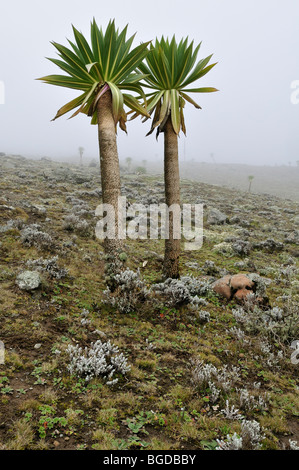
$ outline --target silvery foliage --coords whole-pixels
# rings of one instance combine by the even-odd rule
[[[167,305],[174,307],[184,303],[189,303],[192,298],[190,294],[189,290],[182,280],[174,279],[169,278],[162,283],[152,285],[152,289],[153,291],[159,294],[159,293],[166,297]]]
[[[229,369],[227,364],[219,368],[218,368],[211,364],[206,364],[200,360],[195,361],[195,366],[192,371],[192,381],[196,386],[203,387],[209,386],[211,390],[211,383],[214,383],[215,387],[217,386],[225,392],[228,392],[240,378],[240,367],[233,366]]]
[[[205,295],[209,293],[211,289],[210,286],[209,282],[208,282],[204,280],[198,279],[191,275],[187,276],[182,276],[180,280],[182,281],[189,291],[190,295],[192,296]]]
[[[250,254],[252,247],[251,243],[247,241],[240,239],[236,239],[233,244],[232,242],[232,247],[235,253],[241,256],[248,255]]]
[[[38,248],[49,248],[53,243],[52,237],[47,233],[40,230],[41,229],[40,225],[36,224],[32,224],[22,229],[21,234],[21,241],[24,245],[29,247],[34,246]]]
[[[199,264],[195,262],[186,262],[185,265],[190,268],[193,269],[197,269],[199,268]]]
[[[70,231],[73,231],[79,234],[83,235],[88,233],[89,229],[89,224],[85,219],[81,219],[81,218],[74,214],[70,214],[66,216],[65,215],[63,222],[63,229]]]
[[[234,255],[234,251],[230,243],[226,242],[222,242],[215,245],[214,244],[213,250],[222,255],[226,257],[231,257]]]
[[[192,297],[190,302],[189,305],[189,310],[191,315],[190,318],[192,320],[197,320],[201,323],[206,323],[210,321],[210,313],[207,311],[201,309],[202,304],[203,305],[207,305],[208,303],[204,298],[200,298],[196,295],[197,296]]]
[[[86,202],[80,199],[70,196],[66,200],[71,203],[73,207],[69,212],[69,214],[64,217],[63,222],[63,229],[75,232],[82,236],[89,234],[90,230],[90,222],[87,221],[86,218],[92,218],[94,215],[94,211],[91,210]]]
[[[195,296],[199,301],[198,295],[204,295],[208,293],[210,289],[210,286],[208,282],[197,279],[191,275],[189,276],[183,276],[179,279],[175,279],[169,278],[163,282],[152,286],[152,290],[156,293],[161,295],[166,298],[166,302],[169,307],[174,307],[192,302],[194,306],[196,302]]]
[[[255,294],[251,297],[253,298],[248,298],[248,304],[249,308],[252,304],[254,306],[256,302],[256,299],[260,297],[262,298],[266,295],[267,284],[272,281],[267,280],[256,273],[250,273],[248,276],[250,280],[252,280],[255,284]]]
[[[289,446],[290,450],[299,450],[299,447],[297,441],[296,441],[289,439]]]
[[[69,354],[70,362],[67,368],[72,375],[84,376],[87,382],[96,377],[100,377],[106,380],[106,385],[112,385],[118,382],[118,378],[114,378],[114,375],[120,373],[124,375],[131,369],[123,353],[119,353],[119,349],[109,341],[103,342],[98,339],[95,343],[91,343],[91,348],[84,348],[77,346],[69,345],[66,351]]]
[[[293,243],[297,245],[299,245],[299,230],[293,230],[287,237],[286,235],[285,242],[288,243]]]
[[[248,340],[245,339],[245,335],[244,331],[239,328],[238,328],[235,326],[228,329],[226,331],[227,333],[232,335],[233,336],[239,341],[243,343],[248,343]]]
[[[116,288],[112,293],[109,287],[103,292],[103,302],[119,309],[121,313],[128,313],[134,310],[139,300],[145,298],[149,293],[149,291],[144,283],[141,279],[139,269],[136,273],[128,268],[127,269],[113,276],[114,286],[115,284]]]
[[[77,204],[73,205],[71,212],[80,218],[86,218],[91,217],[94,215],[94,211],[92,211],[86,203],[82,203],[84,204]]]
[[[81,321],[81,325],[84,326],[89,325],[91,322],[90,318],[89,320],[88,318],[89,312],[88,310],[84,308],[81,313],[81,317],[82,317]]]
[[[215,264],[215,262],[210,260],[206,260],[203,266],[203,269],[206,274],[211,276],[215,276],[219,275],[220,270],[219,269]]]
[[[83,200],[75,197],[76,196],[70,195],[66,197],[66,202],[70,203],[73,206],[85,206],[86,204],[87,203]]]
[[[215,382],[209,381],[208,384],[210,391],[209,396],[212,403],[216,403],[216,402],[218,399],[221,392],[221,390],[216,387],[214,383]]]
[[[239,307],[235,309],[232,309],[232,313],[237,322],[247,324],[248,320],[248,315],[244,309],[243,307]]]
[[[263,354],[266,355],[267,359],[267,363],[269,367],[277,367],[279,364],[283,359],[284,358],[283,351],[278,351],[275,356],[275,352],[272,352],[272,347],[269,342],[265,339],[260,341],[260,348]]]
[[[233,404],[230,408],[229,402],[230,401],[226,400],[226,404],[225,408],[221,410],[221,412],[225,417],[226,419],[233,420],[241,420],[245,417],[239,413],[239,409],[237,409]]]
[[[257,421],[253,420],[252,421],[248,420],[244,420],[241,424],[242,432],[243,447],[246,449],[259,450],[261,447],[261,442],[265,437],[265,436],[261,434],[261,429],[260,425]]]
[[[46,259],[42,258],[42,257],[36,260],[28,260],[26,264],[28,267],[33,268],[38,271],[41,272],[46,272],[51,277],[56,279],[60,279],[66,277],[68,273],[68,270],[64,268],[60,268],[57,264],[58,256],[55,256],[50,259]]]
[[[190,305],[196,307],[194,308],[199,308],[199,306],[204,306],[208,305],[208,303],[206,299],[201,297],[199,298],[196,294],[192,299],[190,303]]]
[[[149,342],[149,340],[147,337],[145,343],[146,341],[146,344],[145,349],[150,351],[156,349],[156,347],[153,343]]]
[[[202,310],[199,310],[196,314],[196,315],[200,322],[204,322],[203,323],[211,321],[210,320],[210,313],[206,311]]]
[[[253,395],[251,395],[249,391],[245,388],[242,389],[238,389],[236,390],[240,393],[239,394],[240,405],[242,409],[251,411],[254,410],[266,410],[267,408],[267,401],[268,397],[265,393],[264,397],[260,395],[257,397]]]
[[[270,253],[281,251],[284,247],[283,243],[277,241],[271,238],[269,238],[264,241],[257,243],[254,244],[254,248],[257,249],[262,249]]]
[[[279,321],[283,319],[283,311],[281,308],[277,307],[273,307],[273,308],[269,310],[265,313],[264,320],[269,323],[274,321]]]
[[[287,344],[290,340],[299,335],[299,312],[296,300],[289,296],[284,296],[284,303],[283,308],[275,306],[266,310],[262,310],[256,301],[255,294],[251,295],[248,295],[243,306],[236,309],[232,309],[232,314],[239,323],[242,323],[244,329],[247,333],[256,335],[261,333],[265,335],[270,339],[278,339]]]
[[[215,450],[259,450],[261,447],[261,442],[265,436],[261,434],[260,424],[256,421],[243,420],[241,424],[241,436],[239,436],[234,432],[233,436],[227,435],[227,440],[225,441],[216,439],[218,446]]]
[[[242,450],[242,437],[240,437],[235,433],[234,432],[233,436],[227,435],[227,440],[225,441],[217,439],[216,440],[219,446],[215,449],[217,450]]]
[[[296,264],[292,258],[290,258],[288,262],[289,263],[287,266],[283,266],[283,265],[279,268],[277,281],[287,281],[288,283],[298,274],[298,270],[296,266]]]
[[[14,229],[18,229],[18,230],[22,229],[24,225],[24,221],[21,219],[11,219],[7,221],[5,225],[1,225],[0,228],[0,233],[4,233],[10,230]]]

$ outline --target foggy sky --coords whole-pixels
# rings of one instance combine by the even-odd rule
[[[51,40],[67,46],[67,39],[73,40],[72,24],[89,38],[92,17],[105,28],[110,18],[115,18],[116,24],[121,29],[128,23],[128,35],[137,32],[134,45],[166,35],[170,37],[175,33],[177,40],[187,36],[197,44],[202,41],[198,59],[213,53],[212,61],[219,62],[196,86],[214,86],[220,92],[193,96],[203,109],[199,111],[187,102],[185,110],[187,138],[182,135],[179,140],[180,158],[210,162],[212,153],[217,163],[287,164],[299,160],[299,141],[298,136],[299,104],[291,104],[291,83],[299,79],[299,49],[298,32],[299,0],[156,0],[147,2],[136,0],[112,0],[108,2],[97,0],[52,0],[48,2],[33,0],[1,0],[0,21],[0,81],[5,85],[5,103],[0,105],[0,151],[32,157],[48,156],[57,159],[65,159],[78,156],[78,146],[84,146],[84,158],[98,158],[97,127],[90,125],[90,119],[82,114],[68,121],[68,114],[50,123],[59,107],[79,95],[79,91],[44,84],[34,79],[45,75],[64,73],[44,57],[58,57]],[[145,138],[150,126],[150,120],[143,124],[139,119],[128,123],[128,135],[118,130],[118,146],[120,158],[163,159],[163,135],[156,141],[154,134]]]

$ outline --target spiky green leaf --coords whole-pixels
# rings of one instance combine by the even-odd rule
[[[178,44],[174,36],[170,39],[162,37],[160,40],[156,39],[155,43],[150,45],[150,51],[145,60],[138,68],[145,76],[142,80],[142,85],[150,90],[147,96],[147,106],[150,113],[154,112],[154,117],[150,132],[151,134],[155,127],[158,127],[158,133],[163,130],[164,123],[166,114],[165,109],[170,110],[171,120],[174,130],[178,135],[181,129],[186,133],[184,114],[184,108],[186,101],[194,105],[197,109],[201,109],[199,105],[189,96],[188,92],[197,93],[204,93],[218,91],[213,87],[197,88],[192,88],[188,89],[188,85],[196,81],[210,71],[216,64],[208,65],[212,55],[201,60],[196,63],[201,43],[194,48],[193,40],[188,44],[188,38],[182,39]]]
[[[91,25],[90,44],[82,33],[72,25],[75,41],[68,40],[69,47],[52,42],[58,53],[59,59],[48,59],[51,61],[66,73],[66,75],[50,75],[40,78],[46,83],[53,85],[82,90],[84,94],[68,103],[57,112],[55,119],[69,111],[73,110],[77,105],[77,110],[72,117],[82,112],[92,117],[92,124],[97,120],[96,106],[100,104],[100,97],[108,89],[104,87],[108,85],[112,95],[112,111],[116,125],[119,121],[120,128],[125,129],[125,116],[123,92],[128,91],[135,92],[138,96],[130,98],[126,95],[126,104],[133,112],[138,112],[143,116],[149,116],[144,107],[146,98],[139,81],[146,78],[146,74],[137,70],[142,61],[148,53],[149,42],[141,44],[132,49],[132,45],[135,34],[126,40],[127,26],[120,32],[116,27],[114,20],[110,20],[104,33],[93,18]],[[138,99],[143,99],[143,103],[137,103]]]

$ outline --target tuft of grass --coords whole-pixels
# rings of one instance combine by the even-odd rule
[[[118,445],[116,441],[115,437],[113,433],[102,428],[98,428],[97,430],[93,432],[92,439],[92,440],[96,442],[91,447],[95,450],[114,450],[118,449]]]
[[[11,450],[26,450],[30,449],[34,440],[34,432],[31,424],[27,422],[23,417],[21,420],[15,421],[11,429],[10,434],[13,434],[13,438],[7,442],[6,447]]]

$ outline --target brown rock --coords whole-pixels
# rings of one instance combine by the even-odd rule
[[[243,289],[250,289],[253,287],[254,283],[244,274],[236,274],[231,277],[230,284],[231,288],[236,290]]]
[[[222,278],[214,282],[212,288],[213,286],[213,290],[218,294],[224,297],[228,300],[230,299],[232,294],[230,286],[231,275],[227,275]]]
[[[248,295],[253,293],[253,291],[245,288],[244,288],[237,290],[238,291],[234,294],[234,298],[236,298],[236,300],[241,301],[245,300]]]

